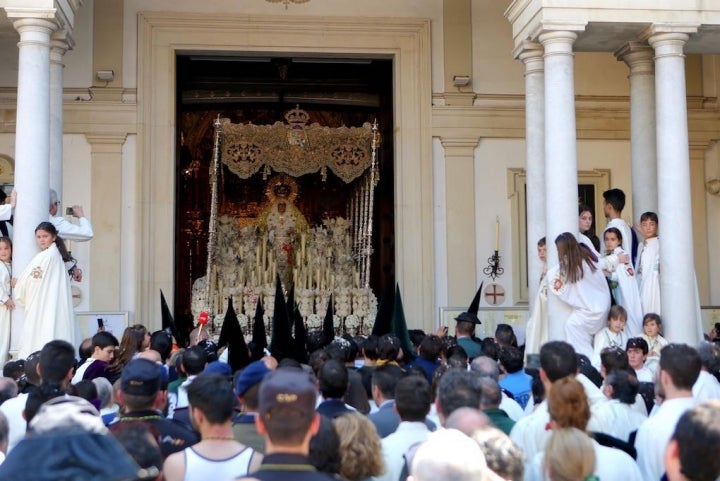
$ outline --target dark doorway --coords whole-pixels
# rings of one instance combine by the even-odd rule
[[[379,154],[379,182],[375,191],[373,250],[370,284],[376,296],[395,283],[394,219],[393,104],[392,59],[271,57],[228,55],[186,54],[177,56],[177,132],[175,236],[175,317],[180,331],[188,332],[194,323],[190,309],[192,282],[206,273],[210,196],[209,167],[213,157],[214,134],[213,121],[219,116],[235,123],[271,124],[284,121],[284,113],[298,106],[310,115],[310,122],[329,127],[360,127],[366,122],[377,120],[383,140]],[[351,189],[329,171],[325,182],[319,174],[309,174],[296,178],[301,193],[297,206],[312,225],[326,216],[345,216],[346,203]],[[219,213],[243,211],[249,217],[260,209],[267,180],[260,172],[248,179],[241,179],[222,166],[219,181]]]

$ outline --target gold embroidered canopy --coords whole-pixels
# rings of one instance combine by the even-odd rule
[[[348,127],[330,128],[314,123],[308,126],[309,114],[297,107],[284,114],[287,123],[277,122],[272,125],[232,124],[229,119],[222,119],[221,160],[235,174],[243,179],[247,179],[264,168],[296,177],[320,171],[324,178],[328,168],[346,183],[352,182],[372,165],[372,125],[366,122],[362,127]]]

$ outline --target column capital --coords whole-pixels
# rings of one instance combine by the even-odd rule
[[[572,55],[574,42],[577,38],[577,34],[575,31],[567,30],[552,30],[541,33],[538,39],[543,46],[545,53],[545,57],[556,55]]]
[[[13,25],[20,35],[20,41],[17,46],[21,46],[27,44],[39,44],[49,47],[49,37],[53,31],[57,29],[57,24],[46,17],[38,16],[22,16],[12,17],[8,11],[8,18],[12,19]]]
[[[683,49],[689,38],[689,34],[697,32],[697,26],[685,25],[674,26],[670,27],[662,25],[651,25],[641,34],[641,38],[646,39],[650,45],[655,51],[656,58],[666,56],[684,56]]]
[[[479,145],[479,137],[441,137],[440,140],[442,145],[445,150],[446,156],[454,157],[472,156],[476,147]]]
[[[90,145],[92,153],[120,153],[127,137],[127,133],[119,132],[117,133],[89,134],[85,135],[86,139]]]
[[[521,60],[525,66],[525,76],[535,73],[540,73],[544,72],[544,48],[540,43],[524,40],[513,52],[514,58]]]
[[[639,74],[654,74],[654,49],[645,42],[631,41],[626,44],[614,52],[614,55],[618,61],[622,61],[626,63],[630,69],[630,75]]]

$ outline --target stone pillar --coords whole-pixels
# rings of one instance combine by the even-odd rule
[[[113,134],[96,134],[86,136],[91,148],[91,203],[88,217],[93,223],[94,236],[90,248],[90,310],[120,310],[121,251],[122,181],[122,147],[127,136],[126,132]],[[108,251],[115,255],[107,255]]]
[[[49,186],[57,192],[58,199],[62,200],[63,174],[63,72],[64,68],[63,59],[64,55],[73,44],[72,39],[66,30],[54,32],[51,38],[50,63],[50,121]]]
[[[635,42],[630,42],[615,53],[616,57],[626,63],[629,67],[630,95],[632,198],[633,211],[632,216],[632,224],[638,223],[642,213],[649,211],[658,212],[657,168],[655,114],[655,88],[654,53],[652,49],[643,43]]]
[[[539,43],[525,41],[515,54],[525,65],[525,79],[526,175],[527,233],[527,254],[529,298],[529,311],[532,312],[539,286],[539,280],[542,274],[543,266],[537,255],[537,241],[546,235],[546,214],[545,207],[546,192],[544,144],[545,140],[545,96],[543,47]]]
[[[476,256],[476,236],[474,190],[474,151],[478,144],[479,138],[442,138],[441,142],[445,150],[446,210],[447,281],[448,304],[462,306],[469,305],[478,287],[476,272],[477,267]],[[488,231],[488,240],[494,234]]]
[[[552,128],[545,129],[545,186],[546,190],[545,209],[553,214],[546,217],[546,233],[548,249],[548,266],[556,265],[558,261],[554,240],[558,235],[564,232],[578,233],[577,183],[576,119],[575,114],[573,44],[578,35],[573,31],[550,31],[541,34],[539,39],[544,48],[545,72],[545,125],[552,125]],[[568,309],[558,299],[551,295],[548,299],[549,329],[549,338],[553,340],[565,339],[564,322],[568,315]]]
[[[49,86],[50,80],[50,36],[56,26],[52,19],[53,12],[31,11],[6,8],[7,15],[20,35],[19,48],[15,151],[15,188],[19,194],[15,212],[14,231],[13,272],[17,278],[38,251],[34,231],[39,223],[48,220],[49,210],[48,161],[49,154],[50,122]],[[23,310],[19,307],[13,315],[11,351],[17,349],[24,318]]]
[[[658,209],[659,221],[661,301],[665,335],[671,342],[684,342],[693,345],[698,341],[698,326],[701,319],[694,319],[699,311],[694,266],[693,231],[689,163],[688,132],[686,97],[686,87],[683,48],[689,37],[686,33],[653,33],[647,41],[655,49],[658,180]]]

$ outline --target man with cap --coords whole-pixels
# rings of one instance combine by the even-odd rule
[[[120,417],[118,422],[146,422],[156,427],[159,433],[158,441],[164,458],[173,453],[180,451],[198,442],[198,438],[195,433],[172,421],[164,418],[161,413],[167,401],[167,391],[162,386],[162,381],[164,370],[160,365],[145,359],[134,359],[128,363],[122,371],[121,380],[121,387],[118,395],[120,403],[125,409],[125,414]]]
[[[475,327],[481,323],[477,315],[482,287],[482,282],[474,297],[468,310],[459,314],[455,319],[457,322],[455,331],[457,342],[466,352],[470,360],[482,354],[481,347],[474,339]]]
[[[264,436],[266,444],[266,452],[261,468],[248,479],[256,479],[260,481],[283,481],[287,480],[308,481],[328,481],[338,479],[330,474],[317,471],[308,461],[310,439],[316,434],[319,428],[320,418],[315,409],[317,390],[308,373],[299,370],[282,368],[267,375],[260,385],[259,394],[259,414],[255,419],[257,431]]]
[[[251,447],[260,453],[264,453],[265,449],[264,438],[257,431],[255,427],[255,420],[258,410],[258,397],[260,384],[265,377],[277,367],[277,361],[272,357],[266,357],[260,360],[252,362],[241,371],[236,380],[235,392],[241,404],[243,413],[235,418],[233,426],[233,435],[237,441]]]

